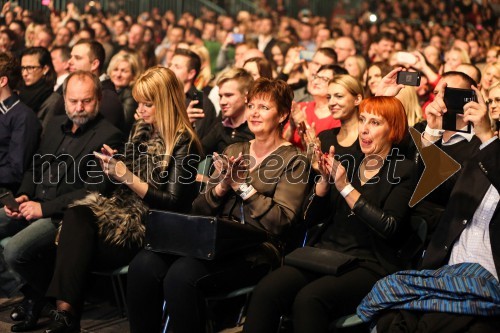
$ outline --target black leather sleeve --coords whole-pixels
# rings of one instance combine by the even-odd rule
[[[154,186],[150,184],[144,199],[151,209],[156,209],[169,210],[181,212],[187,211],[191,206],[193,200],[196,195],[196,181],[197,166],[200,160],[199,152],[194,143],[190,144],[189,139],[184,139],[179,142],[174,150],[172,159],[169,164],[166,177],[161,186]]]
[[[400,234],[402,223],[408,222],[410,211],[409,202],[415,188],[416,182],[415,164],[406,160],[393,165],[394,178],[390,181],[385,175],[381,175],[381,181],[380,186],[384,187],[389,186],[388,193],[386,197],[383,201],[382,205],[375,204],[364,195],[362,194],[353,206],[352,210],[354,214],[378,235],[382,238],[388,240],[397,240]]]
[[[370,203],[361,195],[354,205],[352,211],[368,225],[372,229],[383,238],[388,238],[396,233],[398,226],[398,222],[395,217],[385,213],[382,209]]]

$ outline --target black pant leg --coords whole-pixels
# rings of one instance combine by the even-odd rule
[[[139,249],[135,248],[128,248],[116,246],[104,242],[98,234],[98,227],[96,223],[96,218],[91,209],[85,206],[77,206],[67,210],[64,217],[58,245],[56,263],[54,274],[48,290],[47,295],[66,302],[70,304],[79,312],[84,299],[84,294],[87,278],[91,271],[97,268],[113,269],[128,264]]]
[[[165,276],[170,266],[179,257],[150,252],[152,251],[143,250],[136,255],[130,264],[129,268],[127,284],[127,296],[128,314],[131,333],[156,332],[160,331],[162,315],[162,307],[164,299],[163,282]]]
[[[281,316],[290,314],[293,303],[298,292],[311,281],[319,275],[309,272],[303,271],[291,266],[283,266],[265,277],[259,282],[252,295],[244,328],[244,333],[273,333],[277,332],[280,318]]]
[[[329,323],[336,318],[346,315],[354,313],[357,307],[363,298],[369,292],[380,276],[372,271],[363,267],[359,267],[340,276],[324,276],[313,281],[299,291],[295,299],[293,307],[293,320],[294,332],[301,333],[313,333],[328,332]]]

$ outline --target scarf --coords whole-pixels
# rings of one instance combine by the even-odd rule
[[[19,95],[21,101],[31,108],[36,114],[39,112],[41,106],[45,101],[53,92],[53,85],[48,84],[42,77],[38,82],[30,86],[22,85]]]

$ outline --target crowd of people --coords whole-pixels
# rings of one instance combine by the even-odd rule
[[[500,322],[500,257],[498,221],[500,150],[500,33],[496,2],[463,0],[436,2],[397,1],[365,1],[355,8],[345,8],[340,0],[329,17],[314,15],[306,7],[295,17],[287,17],[280,0],[275,8],[261,0],[262,15],[241,11],[234,17],[203,9],[199,18],[187,11],[177,18],[171,10],[161,13],[156,7],[135,17],[126,13],[108,14],[95,1],[81,9],[70,2],[62,9],[49,2],[50,18],[5,2],[0,13],[0,193],[12,193],[15,203],[6,199],[0,213],[0,237],[4,245],[0,257],[0,290],[10,297],[20,292],[25,298],[11,311],[13,333],[36,330],[40,317],[50,315],[46,333],[79,332],[90,272],[128,266],[127,305],[131,332],[161,332],[166,314],[171,332],[205,332],[207,316],[201,278],[223,272],[228,280],[246,263],[250,268],[265,263],[270,273],[257,282],[250,300],[243,332],[278,332],[284,315],[292,321],[293,332],[327,332],[333,319],[356,312],[380,332],[409,331],[426,324],[426,332],[495,332]],[[145,248],[146,221],[150,209],[208,216],[220,216],[266,233],[269,241],[210,261],[169,253],[158,253]],[[425,168],[440,171],[441,159],[426,159],[436,146],[461,165],[461,169],[412,208],[409,203]],[[416,215],[426,223],[427,239],[410,247],[415,231],[410,222]],[[450,90],[469,95],[455,110],[448,100]],[[487,292],[475,287],[478,279],[489,282]],[[398,80],[405,74],[419,79],[410,83]],[[409,135],[411,126],[421,134],[416,140]],[[388,294],[397,287],[404,292]]]

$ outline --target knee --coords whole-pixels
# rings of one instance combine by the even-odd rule
[[[19,246],[19,243],[14,240],[14,242],[11,238],[3,250],[3,253],[4,259],[8,266],[9,266],[14,269],[22,260],[21,260],[23,253],[23,252]]]
[[[176,260],[172,265],[168,271],[164,280],[165,292],[168,293],[168,290],[173,290],[184,287],[195,287],[197,281],[208,273],[204,268],[203,264],[199,260],[192,258],[187,257],[183,257]]]
[[[298,292],[295,298],[293,305],[293,312],[298,313],[303,311],[306,309],[314,308],[312,307],[321,303],[321,297],[322,295],[305,287]]]
[[[166,271],[165,264],[159,255],[153,252],[145,250],[142,250],[136,255],[129,265],[128,276],[128,281],[132,283],[136,282],[145,283],[152,283],[162,281],[165,275]]]

